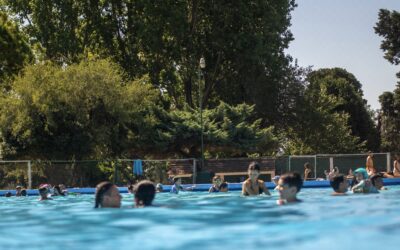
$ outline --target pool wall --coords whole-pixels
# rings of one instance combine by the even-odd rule
[[[330,188],[330,184],[329,181],[324,180],[322,181],[305,181],[303,184],[303,188]],[[88,187],[86,188],[68,188],[69,194],[95,194],[95,188]],[[383,180],[385,186],[400,185],[400,178],[385,178]],[[196,185],[193,191],[208,191],[212,184],[196,184]],[[233,191],[242,190],[242,183],[228,183],[229,190]],[[11,192],[12,195],[15,196],[15,190],[0,190],[0,196],[4,196],[7,192]],[[38,195],[38,189],[33,189],[31,190],[27,190],[27,194],[31,196],[34,195]],[[266,186],[270,189],[272,189],[276,186],[271,182],[266,182]],[[119,191],[122,193],[128,193],[127,187],[119,187]],[[169,192],[171,188],[171,185],[163,185],[164,189],[164,192]],[[192,185],[181,185],[185,188],[189,188],[193,186]]]

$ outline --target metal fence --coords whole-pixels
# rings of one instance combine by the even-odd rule
[[[202,183],[210,183],[213,175],[221,175],[227,182],[240,182],[247,178],[247,167],[251,161],[259,161],[261,168],[261,178],[269,182],[274,175],[281,175],[288,172],[298,172],[303,175],[305,163],[309,163],[313,170],[311,176],[315,178],[325,178],[324,171],[337,166],[341,173],[347,174],[350,169],[354,170],[360,167],[365,167],[367,154],[344,154],[326,155],[309,155],[251,158],[211,159],[205,160],[203,167],[200,160],[192,158],[187,159],[142,160],[134,159],[95,160],[79,161],[39,161],[35,160],[7,161],[0,161],[0,189],[13,188],[18,184],[33,189],[42,183],[59,184],[64,184],[69,187],[94,187],[98,183],[105,180],[109,180],[121,186],[129,185],[143,179],[149,179],[157,183],[170,184],[172,177],[181,177],[183,184]],[[391,153],[374,153],[374,164],[379,172],[389,172],[393,167]]]

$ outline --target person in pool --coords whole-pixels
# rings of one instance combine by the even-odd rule
[[[180,190],[181,191],[194,191],[192,190],[196,187],[194,186],[187,188],[183,188],[182,186],[182,182],[181,178],[177,177],[174,177],[173,180],[173,186],[171,188],[170,192],[173,193],[178,194]]]
[[[398,178],[400,177],[400,157],[399,155],[395,155],[395,159],[393,163],[393,177]]]
[[[21,196],[27,196],[27,190],[26,189],[22,189],[21,192]]]
[[[47,200],[51,200],[53,199],[49,197],[49,191],[51,186],[48,184],[41,184],[39,187],[38,192],[39,190],[39,194],[40,196],[39,201]]]
[[[259,195],[263,193],[270,195],[270,193],[266,187],[264,182],[263,180],[259,180],[258,178],[260,174],[260,167],[258,163],[256,162],[251,162],[248,168],[248,174],[249,178],[243,182],[242,187],[242,195],[246,196],[250,196]]]
[[[380,174],[376,174],[370,177],[371,182],[374,187],[378,190],[388,190],[386,189],[388,188],[384,187],[383,178],[383,174],[379,173]]]
[[[61,185],[56,185],[55,187],[54,185],[53,192],[52,196],[65,196],[65,194],[62,190],[60,186]]]
[[[219,192],[227,192],[229,191],[228,184],[227,182],[222,182],[219,186]]]
[[[5,197],[11,197],[12,196],[11,192],[6,192],[5,195]]]
[[[307,161],[304,165],[304,181],[310,180],[312,179],[311,176],[312,171],[311,166],[312,165],[308,162]]]
[[[21,196],[22,186],[18,185],[16,187],[16,196]]]
[[[157,193],[162,192],[164,191],[163,186],[161,183],[158,183],[156,186],[156,191]]]
[[[277,175],[273,177],[272,180],[272,181],[275,185],[274,191],[278,190],[278,184],[280,177],[281,176]]]
[[[135,206],[136,208],[140,208],[148,206],[151,206],[153,201],[155,197],[156,189],[153,182],[146,180],[144,180],[140,182],[135,186],[134,197],[135,195]]]
[[[110,182],[106,181],[102,182],[96,186],[95,201],[95,208],[120,208],[122,196],[121,196],[117,187],[117,186]]]
[[[330,184],[334,191],[332,194],[333,196],[337,196],[346,195],[346,193],[348,190],[348,182],[346,177],[342,174],[340,174],[333,176],[330,180]]]
[[[293,203],[302,201],[297,198],[297,193],[299,193],[303,184],[303,180],[301,178],[300,174],[296,173],[288,173],[282,176],[281,176],[278,182],[278,189],[280,198],[276,201],[278,205],[283,205],[289,203]]]
[[[210,193],[217,192],[221,191],[219,189],[219,187],[222,182],[221,177],[218,175],[217,175],[213,177],[212,181],[213,185],[210,187],[209,192]]]
[[[366,169],[368,176],[371,176],[377,173],[377,171],[374,165],[374,161],[373,160],[374,156],[372,152],[370,151],[369,150],[368,155],[366,161]]]
[[[353,193],[378,193],[378,190],[373,186],[371,182],[368,178],[369,177],[367,172],[366,169],[362,168],[359,168],[354,171],[354,179],[353,181],[351,191],[352,189]]]

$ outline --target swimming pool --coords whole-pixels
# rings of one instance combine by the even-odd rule
[[[355,249],[398,249],[398,240],[397,235],[400,231],[400,186],[390,186],[388,190],[379,194],[359,195],[350,195],[346,197],[330,197],[331,189],[303,189],[299,196],[304,202],[298,204],[283,206],[276,206],[277,193],[273,191],[271,199],[265,196],[253,197],[240,197],[238,192],[208,194],[204,192],[182,192],[177,195],[165,193],[158,194],[154,203],[162,207],[139,209],[132,209],[133,197],[127,193],[123,195],[123,209],[93,209],[93,195],[85,195],[58,197],[51,201],[38,202],[36,197],[0,197],[0,249],[220,249]]]

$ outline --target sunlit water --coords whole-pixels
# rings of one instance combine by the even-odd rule
[[[155,201],[156,207],[141,209],[132,209],[133,199],[132,195],[123,195],[123,209],[93,209],[93,195],[57,197],[50,201],[39,202],[36,197],[0,197],[0,249],[158,249],[326,249],[400,249],[400,186],[391,186],[388,191],[383,191],[379,194],[363,195],[350,195],[346,197],[331,197],[331,189],[303,189],[298,197],[304,201],[295,205],[276,206],[277,193],[273,192],[272,197],[263,196],[255,197],[241,197],[239,192],[209,194],[202,192],[183,192],[177,195],[166,193],[158,194]]]

